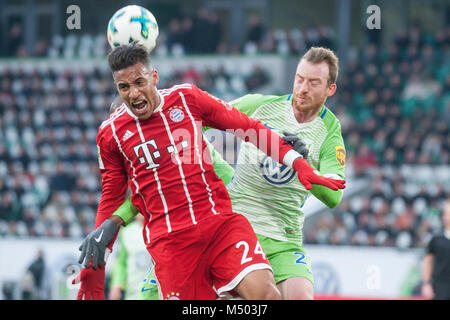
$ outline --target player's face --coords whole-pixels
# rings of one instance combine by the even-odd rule
[[[159,79],[157,71],[146,66],[141,63],[137,63],[124,69],[114,72],[115,85],[121,97],[126,103],[134,115],[140,120],[146,120],[151,116],[154,110],[160,104],[160,99],[156,89]]]
[[[309,62],[302,58],[297,67],[293,87],[293,106],[298,111],[303,112],[315,110],[319,111],[327,98],[335,93],[336,89],[336,84],[328,84],[329,74],[329,69],[328,64],[324,61],[320,63],[316,64]]]

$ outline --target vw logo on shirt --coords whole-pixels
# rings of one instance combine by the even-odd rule
[[[295,176],[296,172],[291,168],[284,165],[280,164],[268,156],[265,156],[263,160],[261,161],[260,168],[263,178],[272,184],[279,185],[285,184],[291,181],[294,176]]]

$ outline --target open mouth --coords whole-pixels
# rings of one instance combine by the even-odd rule
[[[136,112],[140,114],[145,113],[148,104],[147,101],[143,100],[139,100],[132,103],[133,110],[134,108]]]

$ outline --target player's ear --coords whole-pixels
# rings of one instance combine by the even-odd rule
[[[334,95],[337,89],[337,85],[334,83],[330,85],[329,84],[328,90],[328,94],[326,95],[330,96]]]
[[[158,85],[159,81],[159,77],[158,73],[156,69],[153,69],[152,72],[153,85],[156,87]]]

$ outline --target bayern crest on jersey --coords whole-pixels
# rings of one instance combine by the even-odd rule
[[[175,122],[179,122],[183,120],[184,118],[184,114],[183,110],[182,110],[178,108],[174,108],[176,109],[172,109],[169,114],[170,119]]]

